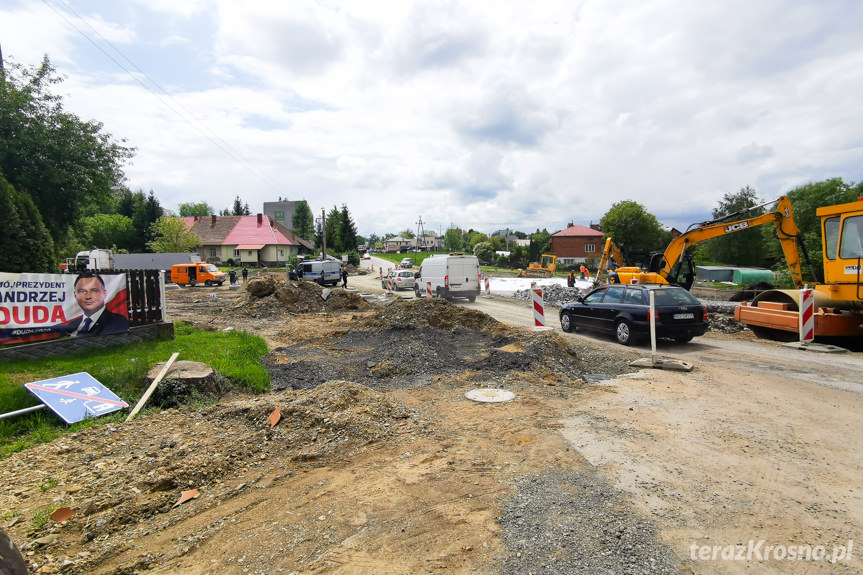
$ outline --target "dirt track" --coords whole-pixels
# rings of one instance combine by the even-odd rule
[[[526,331],[491,323],[468,309],[488,311],[509,326],[531,323],[528,306],[495,298],[457,307],[410,303],[370,308],[346,294],[330,301],[342,311],[300,311],[303,295],[289,314],[258,301],[236,307],[235,292],[219,287],[216,299],[187,289],[168,293],[172,319],[187,319],[212,329],[245,329],[260,333],[270,342],[273,370],[305,360],[305,371],[330,382],[312,389],[289,389],[259,398],[237,398],[210,409],[173,410],[123,426],[90,430],[0,461],[0,524],[29,549],[32,566],[52,572],[89,573],[597,573],[861,573],[862,541],[849,561],[757,560],[769,546],[846,545],[863,526],[861,433],[860,353],[818,359],[742,336],[708,335],[687,346],[663,344],[659,351],[697,364],[692,374],[650,370],[624,375],[627,360],[647,354],[647,348],[627,349],[598,337]],[[692,559],[693,547],[746,545],[764,539],[752,561]],[[69,522],[30,530],[30,519],[52,501],[79,510]],[[478,405],[462,395],[475,387],[502,387],[516,392],[516,401]],[[440,345],[415,348],[387,339],[395,333]],[[352,277],[349,285],[380,292],[376,279]],[[174,508],[181,490],[198,488],[201,497]],[[270,431],[264,420],[279,406],[283,421]],[[53,534],[58,540],[43,547],[33,542]],[[446,344],[471,336],[477,345]]]

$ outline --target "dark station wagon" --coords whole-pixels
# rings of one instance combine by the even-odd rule
[[[708,330],[708,311],[695,297],[682,287],[651,284],[634,284],[630,285],[608,285],[599,287],[576,301],[565,304],[560,310],[559,316],[563,331],[568,332],[578,329],[591,330],[613,334],[620,344],[629,345],[640,339],[650,335],[649,312],[649,293],[654,293],[656,338],[669,338],[681,342],[688,342],[694,337],[702,335]]]

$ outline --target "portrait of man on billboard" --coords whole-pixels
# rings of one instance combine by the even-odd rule
[[[95,335],[102,335],[126,332],[129,328],[128,319],[123,315],[110,311],[106,306],[107,292],[103,278],[99,274],[86,272],[78,275],[73,285],[74,297],[83,313],[81,317],[69,323],[68,330],[68,335],[75,337],[83,337]]]

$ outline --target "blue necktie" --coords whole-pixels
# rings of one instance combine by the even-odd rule
[[[79,333],[84,333],[88,332],[92,323],[92,319],[88,317],[84,319],[81,329],[80,328]]]

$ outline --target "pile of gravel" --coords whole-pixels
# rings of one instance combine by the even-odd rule
[[[631,512],[631,505],[622,494],[594,473],[571,470],[553,470],[540,475],[521,477],[516,484],[516,492],[504,505],[503,515],[499,519],[507,555],[501,560],[501,574],[523,575],[529,573],[582,574],[675,574],[681,572],[671,550],[658,541],[655,527],[650,521]]]

